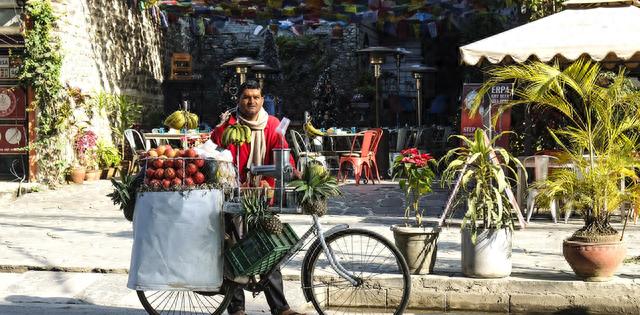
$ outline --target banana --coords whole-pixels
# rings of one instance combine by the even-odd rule
[[[165,119],[164,124],[169,127],[175,129],[179,129],[177,130],[184,128],[187,123],[187,118],[183,111],[178,110],[174,112]]]
[[[226,128],[223,133],[222,135],[222,139],[221,144],[225,147],[227,147],[230,143],[231,138],[230,137],[231,133],[231,129],[230,128]]]
[[[189,113],[185,112],[186,118],[187,116],[187,121],[186,128],[189,129],[193,129],[197,128],[198,124],[198,117],[197,115],[193,113]]]
[[[251,141],[251,130],[248,126],[244,125],[242,127],[242,138],[243,142],[250,143]]]

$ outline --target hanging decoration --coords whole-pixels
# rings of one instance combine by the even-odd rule
[[[138,4],[141,9],[149,11],[151,15],[162,27],[166,27],[180,19],[188,19],[194,34],[201,35],[214,33],[228,22],[258,24],[273,31],[286,30],[296,34],[304,34],[306,29],[326,25],[333,27],[338,23],[342,26],[355,23],[373,24],[377,29],[390,35],[404,38],[411,36],[418,38],[425,37],[436,37],[438,33],[433,26],[449,15],[462,16],[472,10],[473,1],[461,0],[358,0],[342,1],[320,0],[261,0],[256,1],[238,0],[139,0]]]

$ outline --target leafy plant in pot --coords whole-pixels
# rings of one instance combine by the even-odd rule
[[[563,255],[578,277],[588,281],[605,281],[612,276],[623,261],[626,251],[622,238],[625,225],[621,235],[611,224],[611,214],[626,202],[636,206],[640,200],[640,181],[635,171],[640,165],[636,156],[639,142],[638,133],[640,129],[640,92],[629,88],[624,68],[611,78],[605,75],[598,64],[587,60],[578,60],[566,68],[537,62],[495,69],[490,74],[492,78],[479,92],[480,96],[498,82],[507,81],[518,81],[518,87],[515,92],[521,100],[501,104],[500,111],[518,104],[530,104],[541,109],[551,109],[563,115],[570,124],[563,128],[549,129],[549,134],[562,149],[562,162],[573,165],[572,170],[561,170],[553,173],[544,182],[535,183],[540,193],[536,200],[543,204],[553,199],[565,201],[567,208],[574,209],[582,213],[585,225],[563,242]],[[626,186],[624,190],[619,189],[622,180]]]
[[[394,225],[390,228],[394,234],[395,243],[407,261],[411,274],[427,274],[432,272],[435,264],[437,253],[437,240],[440,230],[436,227],[428,227],[423,224],[423,209],[418,205],[421,198],[432,191],[431,186],[435,175],[430,166],[436,161],[428,154],[421,154],[415,147],[401,151],[401,155],[396,157],[392,166],[393,179],[400,178],[399,184],[405,195],[404,224]],[[415,224],[411,223],[411,216],[415,217]]]
[[[119,165],[121,161],[121,158],[117,149],[115,146],[109,144],[102,140],[97,140],[97,151],[96,153],[99,161],[99,165],[102,170],[102,174],[101,177],[105,179],[109,179],[115,175],[116,169]]]
[[[476,129],[473,138],[468,138],[464,136],[455,136],[463,142],[463,146],[449,150],[440,162],[449,161],[442,175],[442,185],[451,184],[458,180],[462,192],[454,197],[455,203],[466,202],[466,212],[463,219],[461,229],[461,249],[462,271],[465,276],[484,278],[497,278],[510,276],[512,270],[511,253],[512,246],[513,214],[514,210],[506,193],[509,186],[508,173],[517,179],[517,173],[511,165],[518,167],[523,167],[521,163],[503,148],[493,148],[495,141],[505,134],[499,134],[489,141],[486,135],[482,129]]]

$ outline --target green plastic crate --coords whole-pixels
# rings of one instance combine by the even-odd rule
[[[234,276],[250,276],[263,274],[267,272],[298,242],[299,238],[293,230],[290,225],[285,223],[283,226],[283,231],[279,234],[272,234],[265,232],[260,226],[253,230],[243,239],[238,243],[225,251],[225,258],[232,269]]]

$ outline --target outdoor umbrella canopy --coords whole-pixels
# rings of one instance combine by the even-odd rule
[[[462,62],[469,65],[477,65],[485,61],[494,64],[513,61],[520,63],[525,61],[532,57],[543,62],[547,62],[558,56],[561,60],[572,61],[582,56],[587,56],[596,61],[602,62],[625,63],[631,67],[636,67],[640,61],[640,8],[633,6],[631,1],[617,1],[615,6],[611,6],[612,2],[600,1],[579,0],[566,2],[567,9],[563,11],[464,46],[460,48]]]

